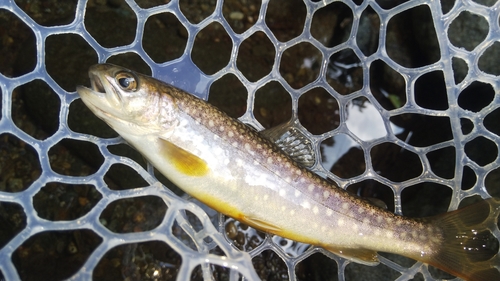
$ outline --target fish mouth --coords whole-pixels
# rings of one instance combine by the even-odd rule
[[[89,68],[88,76],[89,74],[90,86],[88,88],[80,86],[79,94],[83,98],[84,102],[87,98],[90,103],[92,99],[95,103],[98,100],[105,100],[108,105],[112,107],[120,107],[123,101],[120,95],[116,90],[112,84],[110,80],[114,77],[114,73],[113,69],[106,65],[95,65]]]
[[[106,81],[102,80],[107,78],[101,73],[91,68],[89,72],[90,87],[80,86],[77,87],[77,91],[81,98],[84,103],[95,112],[103,113],[107,115],[107,111],[111,105],[111,101],[107,90],[113,87],[106,87]]]
[[[118,117],[123,106],[123,102],[122,98],[115,88],[112,81],[116,70],[114,66],[102,64],[98,64],[90,67],[88,74],[90,82],[90,87],[80,86],[77,87],[77,91],[81,98],[84,104],[100,118],[105,120],[118,118]]]
[[[101,79],[98,74],[93,73],[89,72],[90,83],[90,87],[88,87],[81,85],[77,86],[77,90],[78,94],[82,97],[86,96],[87,97],[91,97],[89,96],[94,95],[100,98],[104,98],[106,95],[106,90]]]
[[[94,92],[104,94],[106,93],[106,91],[104,87],[100,77],[97,75],[93,73],[89,73],[90,82],[91,84],[91,88]]]

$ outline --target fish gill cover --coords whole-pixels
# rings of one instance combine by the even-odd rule
[[[363,1],[255,0],[239,1],[97,0],[63,1],[0,0],[0,94],[0,279],[13,280],[260,280],[431,280],[454,277],[415,260],[379,252],[380,265],[371,267],[350,262],[321,249],[262,233],[211,210],[180,192],[108,127],[85,108],[75,91],[76,84],[88,85],[88,66],[107,61],[159,78],[212,103],[230,115],[260,130],[292,120],[304,128],[319,157],[312,169],[361,196],[377,199],[397,214],[413,217],[436,215],[499,194],[500,161],[498,155],[500,108],[499,94],[500,84],[500,2],[486,0],[468,1]],[[497,225],[490,230],[497,239],[500,235]]]

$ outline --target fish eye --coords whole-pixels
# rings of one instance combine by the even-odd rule
[[[130,73],[125,72],[121,72],[116,75],[115,79],[117,83],[123,90],[130,91],[136,91],[137,89],[137,82],[135,77]]]

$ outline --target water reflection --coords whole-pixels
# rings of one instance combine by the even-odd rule
[[[158,79],[166,82],[198,97],[198,98],[206,100],[208,96],[208,93],[210,78],[198,70],[197,66],[193,64],[190,60],[181,60],[170,63],[163,66],[152,67],[153,71],[154,77]]]
[[[387,133],[383,120],[377,109],[367,100],[363,98],[352,100],[346,107],[346,125],[351,132],[363,141],[369,141],[380,138],[385,137]]]
[[[363,142],[367,142],[386,137],[388,133],[382,117],[376,107],[370,101],[365,98],[357,98],[348,103],[346,107],[346,125],[349,131],[355,135],[361,142],[357,141],[352,137],[347,134],[340,133],[322,142],[320,146],[322,154],[322,163],[325,168],[329,170],[344,157],[362,151]],[[342,175],[338,174],[341,177],[346,177],[346,174],[353,176],[360,174],[365,168],[360,166],[362,161],[364,164],[364,157],[349,157],[350,160],[342,159],[353,168],[349,169],[344,166]],[[387,120],[392,131],[396,135],[402,133],[404,129],[395,125],[391,122]]]

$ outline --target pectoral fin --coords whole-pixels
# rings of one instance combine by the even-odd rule
[[[183,149],[168,141],[163,139],[159,139],[160,144],[161,148],[161,152],[163,156],[167,158],[179,172],[189,176],[204,176],[209,172],[209,168],[207,164],[204,160],[193,154]]]
[[[349,260],[362,264],[370,266],[375,266],[379,264],[379,261],[377,256],[377,252],[371,250],[363,249],[351,249],[333,248],[323,247],[327,250],[337,255]]]

